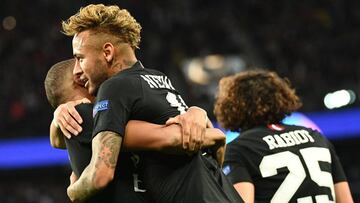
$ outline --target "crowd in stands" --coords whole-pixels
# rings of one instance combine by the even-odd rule
[[[327,92],[343,88],[350,89],[359,92],[359,81],[360,73],[358,48],[360,44],[360,30],[359,1],[278,1],[269,3],[263,0],[239,1],[227,1],[221,2],[213,0],[191,1],[122,1],[120,6],[128,9],[143,26],[142,41],[139,52],[140,59],[146,67],[158,69],[169,75],[185,96],[189,104],[211,103],[205,107],[211,114],[212,100],[208,98],[199,98],[191,89],[181,72],[182,62],[189,57],[204,56],[208,54],[218,54],[247,55],[247,66],[260,66],[277,71],[280,75],[288,77],[293,83],[304,102],[303,111],[319,111],[324,109],[322,99]],[[72,56],[71,39],[61,33],[61,22],[82,6],[86,5],[81,0],[64,2],[43,0],[33,1],[8,0],[1,3],[0,21],[11,15],[16,19],[16,28],[7,31],[3,25],[0,29],[0,95],[0,131],[3,137],[21,136],[47,133],[47,128],[52,116],[52,110],[48,104],[44,92],[43,81],[47,71],[52,64]],[[105,4],[119,3],[112,1],[100,1]]]

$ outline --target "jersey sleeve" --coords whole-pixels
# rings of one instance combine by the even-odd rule
[[[93,108],[94,126],[93,137],[99,133],[103,131],[111,131],[116,133],[124,137],[125,131],[125,126],[128,121],[130,117],[132,107],[137,100],[138,100],[141,93],[141,86],[139,80],[133,77],[123,77],[121,78],[112,78],[104,82],[100,87],[97,96],[96,103]]]
[[[83,129],[80,133],[80,134],[76,136],[72,136],[70,140],[73,140],[84,143],[90,143],[92,140],[93,123],[93,119],[92,114],[93,104],[83,103],[82,104],[76,105],[75,108],[79,114],[83,121],[81,125],[82,129]]]
[[[331,152],[332,166],[332,170],[333,182],[336,183],[344,181],[347,181],[347,179],[344,171],[340,161],[339,157],[338,157],[334,147],[331,142],[327,140],[329,146],[330,154]]]
[[[92,151],[91,149],[92,131],[93,122],[92,113],[92,104],[80,104],[75,107],[82,118],[83,122],[81,126],[83,130],[77,136],[73,136],[69,139],[64,139],[67,147],[71,167],[78,178],[89,163],[90,163]]]
[[[250,172],[248,170],[249,167],[247,166],[245,158],[243,155],[245,153],[239,144],[238,144],[235,139],[234,141],[228,144],[226,150],[223,171],[233,185],[234,184],[241,182],[253,182]]]

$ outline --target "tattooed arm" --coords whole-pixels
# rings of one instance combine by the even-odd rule
[[[70,199],[74,202],[82,202],[90,197],[100,190],[106,187],[109,182],[113,180],[118,157],[121,146],[122,141],[122,137],[118,134],[110,131],[102,131],[95,136],[92,142],[92,157],[90,163],[83,172],[77,181],[73,184],[68,187],[67,192]]]

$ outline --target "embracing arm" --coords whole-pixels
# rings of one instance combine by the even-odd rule
[[[235,184],[234,183],[234,187],[238,193],[244,201],[244,202],[249,203],[254,203],[255,189],[254,184],[250,182],[240,182]]]
[[[225,159],[226,142],[225,137],[223,141],[224,142],[219,143],[214,147],[213,148],[215,152],[213,155],[213,156],[217,161],[220,167],[222,167]]]
[[[336,202],[341,203],[351,203],[355,202],[353,201],[349,186],[347,181],[343,181],[341,182],[335,183],[334,186],[335,190]]]
[[[183,149],[191,153],[195,152],[207,146],[203,143],[205,139],[205,134],[208,129],[205,128],[213,128],[212,124],[207,117],[206,111],[198,107],[194,106],[188,109],[186,113],[177,116],[169,119],[166,123],[167,125],[172,124],[179,124],[182,128],[182,141]],[[225,150],[225,136],[219,129],[214,130],[223,137],[220,142],[218,142],[213,146],[211,147],[213,151],[212,156],[216,159],[220,166],[221,166],[224,160]]]
[[[64,140],[66,136],[69,140],[73,136],[79,134],[82,130],[81,123],[83,122],[81,117],[75,108],[76,105],[83,103],[90,103],[90,99],[84,98],[83,99],[72,101],[67,102],[58,106],[55,110],[53,119],[50,126],[50,142],[52,147],[56,148],[65,149],[66,147]]]
[[[176,153],[195,152],[199,149],[185,148],[183,147],[182,136],[182,128],[180,125],[174,124],[166,126],[164,125],[159,125],[141,121],[132,120],[127,123],[126,128],[124,142],[124,149],[129,151],[140,150],[152,150],[159,151],[167,153]],[[217,149],[225,145],[225,135],[219,129],[213,128],[209,128],[205,130],[205,135],[201,147],[204,148],[208,148]],[[197,140],[189,140],[192,142]]]
[[[204,145],[203,141],[204,141],[205,132],[207,121],[206,111],[197,107],[190,107],[185,113],[170,119],[166,122],[166,126],[153,124],[137,121],[131,121],[127,123],[125,135],[124,146],[130,150],[153,150],[176,153],[193,153],[199,151]],[[175,125],[170,125],[173,124],[178,124],[181,126]]]
[[[92,157],[90,163],[83,172],[77,181],[73,184],[68,187],[67,193],[71,200],[77,202],[82,202],[104,188],[113,180],[118,157],[120,150],[122,141],[122,137],[118,134],[110,131],[102,131],[95,136],[92,142]]]
[[[62,149],[66,149],[66,145],[64,140],[65,138],[59,127],[57,127],[53,120],[50,125],[50,143],[52,147]]]
[[[166,151],[170,148],[177,148],[172,150],[174,152],[182,147],[177,145],[181,143],[181,127],[175,124],[170,126],[160,125],[150,123],[143,121],[134,120],[130,120],[126,125],[124,141],[123,146],[125,151],[139,151],[143,150],[160,151]]]

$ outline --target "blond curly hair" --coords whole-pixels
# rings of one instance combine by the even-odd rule
[[[126,9],[121,9],[115,5],[110,6],[106,6],[102,4],[91,4],[87,6],[80,8],[79,12],[72,16],[67,20],[62,22],[63,33],[68,36],[72,36],[83,31],[90,30],[96,33],[101,33],[110,34],[119,38],[123,42],[127,43],[134,49],[139,48],[141,38],[140,34],[141,30],[141,26],[134,18]]]
[[[225,77],[220,80],[218,96],[217,96],[214,109],[215,116],[222,127],[235,131],[246,130],[257,126],[278,123],[287,115],[288,115],[302,106],[302,104],[294,89],[292,89],[290,83],[286,78],[284,79],[280,78],[276,73],[260,69],[241,72],[231,76]]]

